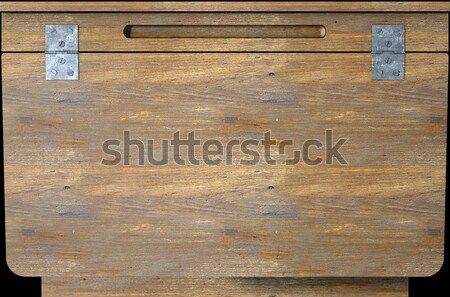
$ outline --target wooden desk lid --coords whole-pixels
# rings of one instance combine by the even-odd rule
[[[143,276],[403,276],[432,274],[441,267],[443,255],[448,56],[440,53],[407,53],[405,81],[372,81],[370,68],[371,54],[238,53],[80,53],[80,81],[45,81],[45,60],[40,53],[10,53],[2,55],[7,242],[8,264],[18,274],[51,276],[89,274]],[[259,164],[255,166],[231,165],[177,165],[172,162],[165,166],[137,165],[137,151],[132,152],[131,165],[104,166],[101,160],[112,158],[101,150],[107,139],[123,139],[124,131],[129,131],[133,139],[171,139],[178,130],[183,140],[192,130],[200,140],[215,139],[227,144],[230,140],[261,139],[268,130],[277,141],[291,139],[298,145],[311,138],[324,142],[327,128],[333,130],[334,144],[341,138],[349,138],[341,150],[349,165],[333,164],[306,165],[303,161],[294,166]],[[324,146],[311,155],[324,158]],[[162,145],[155,145],[155,156],[160,156]],[[237,163],[243,156],[238,152],[232,159]]]

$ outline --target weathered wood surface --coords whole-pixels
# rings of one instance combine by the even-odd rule
[[[120,297],[143,296],[153,297],[168,296],[182,296],[191,297],[196,296],[219,297],[261,297],[272,296],[295,297],[299,296],[308,297],[408,297],[408,278],[330,278],[326,279],[316,278],[303,279],[287,278],[229,278],[217,279],[207,278],[203,279],[153,278],[138,277],[102,278],[88,278],[42,278],[42,297],[74,297],[78,296],[89,297]]]
[[[44,30],[46,24],[79,24],[79,48],[80,52],[139,51],[180,51],[184,52],[213,51],[244,51],[255,52],[286,51],[337,52],[341,51],[364,52],[371,52],[371,29],[373,24],[404,24],[406,29],[406,52],[444,52],[448,50],[448,13],[391,13],[387,14],[361,13],[357,14],[347,13],[63,13],[59,14],[49,13],[2,13],[2,51],[45,51]],[[154,38],[126,38],[123,31],[126,25],[317,25],[326,27],[326,36],[322,38]]]
[[[350,11],[357,12],[419,11],[421,12],[434,11],[446,12],[450,11],[450,2],[446,1],[438,2],[417,2],[405,1],[401,2],[385,1],[356,2],[356,1],[339,2],[323,1],[312,1],[304,2],[286,1],[246,2],[242,1],[226,2],[216,2],[212,1],[202,2],[189,1],[157,2],[150,1],[144,2],[138,1],[90,2],[68,2],[64,1],[46,2],[28,2],[6,1],[0,3],[0,11],[5,12],[23,11],[34,12],[40,11],[49,12],[62,12],[79,11],[90,12],[94,11],[101,12],[126,12],[179,11],[217,11],[221,12],[236,11],[249,11],[280,12],[289,11],[293,12],[297,11],[302,12],[325,12],[334,11],[346,12]]]
[[[408,276],[433,274],[441,267],[443,254],[448,58],[446,54],[406,54],[406,81],[371,81],[371,54],[231,54],[80,54],[80,81],[45,81],[45,60],[42,54],[2,54],[7,256],[9,267],[20,275],[49,276],[106,275],[143,276]],[[103,166],[101,160],[108,157],[102,151],[102,143],[109,138],[121,139],[124,130],[131,131],[132,139],[170,139],[177,130],[184,140],[192,130],[201,141],[214,138],[224,142],[233,139],[261,138],[268,129],[277,140],[292,139],[297,145],[308,139],[324,140],[325,129],[333,129],[335,138],[350,138],[340,151],[350,165],[287,166],[259,164],[255,166],[178,166],[137,166],[135,157],[130,166]],[[156,157],[161,153],[161,145],[156,145]],[[323,148],[312,153],[323,157]],[[236,152],[235,160],[243,156]]]

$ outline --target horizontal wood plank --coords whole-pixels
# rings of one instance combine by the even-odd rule
[[[372,35],[371,30],[373,24],[405,24],[406,52],[444,52],[448,50],[448,13],[391,13],[387,14],[356,13],[96,13],[2,13],[2,50],[14,52],[27,51],[45,51],[44,30],[46,24],[79,24],[79,51],[84,52],[99,52],[122,51],[126,52],[153,51],[177,51],[186,52],[210,51],[269,52],[273,51],[314,52],[347,52],[370,52]],[[255,25],[306,25],[323,26],[327,32],[324,38],[125,38],[124,28],[128,25],[250,25],[249,30]]]
[[[18,274],[40,276],[119,275],[128,276],[407,276],[432,274],[441,267],[443,256],[443,246],[448,67],[447,54],[407,54],[405,81],[371,81],[371,54],[142,54],[80,54],[80,81],[45,81],[45,60],[42,54],[2,54],[7,254],[9,266]],[[135,157],[130,165],[102,166],[102,143],[109,138],[122,138],[124,129],[130,131],[134,139],[169,139],[178,130],[184,140],[190,130],[201,140],[261,139],[269,129],[276,140],[291,139],[297,144],[309,139],[325,139],[325,129],[332,129],[335,138],[349,138],[341,151],[349,165],[270,165],[260,162],[256,165],[180,166],[172,162],[166,166],[137,166]],[[159,156],[162,148],[158,144],[155,155]],[[238,153],[232,157],[236,161],[243,155]]]
[[[91,278],[42,278],[42,297],[74,297],[78,296],[89,297],[120,297],[143,296],[153,297],[168,296],[184,296],[189,297],[193,296],[222,297],[256,297],[277,296],[294,297],[298,296],[310,297],[408,297],[408,278],[330,278],[326,279],[318,278],[301,279],[287,278],[231,278],[215,279],[209,278],[201,279],[171,278],[159,279],[142,277],[128,278],[124,277],[116,278]]]
[[[347,2],[315,1],[302,2],[288,1],[272,1],[250,2],[239,1],[215,2],[211,1],[199,2],[191,1],[187,2],[177,1],[168,2],[156,1],[139,2],[135,1],[125,2],[116,1],[90,2],[64,2],[60,1],[44,2],[43,1],[29,2],[6,1],[0,3],[0,12],[19,12],[23,11],[34,12],[40,11],[45,12],[76,12],[80,11],[89,12],[93,11],[98,12],[147,12],[162,11],[166,12],[175,11],[216,11],[220,12],[239,11],[285,12],[283,11],[298,12],[328,12],[333,11],[340,12],[344,11],[363,12],[379,12],[416,11],[420,12],[433,11],[447,12],[450,11],[450,2],[446,1],[438,2],[414,2],[410,1],[394,2],[387,1],[367,2],[345,1]]]

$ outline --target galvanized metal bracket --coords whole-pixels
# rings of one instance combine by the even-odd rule
[[[78,25],[46,25],[45,30],[45,46],[46,66],[46,80],[79,80],[78,57]]]
[[[404,74],[405,64],[405,29],[404,25],[372,25],[372,80],[404,80],[405,72]]]

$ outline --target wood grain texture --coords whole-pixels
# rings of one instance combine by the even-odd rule
[[[353,1],[339,2],[312,1],[304,2],[285,1],[247,2],[242,1],[228,2],[212,2],[214,1],[198,2],[193,1],[187,2],[183,2],[179,1],[175,2],[156,2],[151,1],[145,2],[139,2],[135,1],[125,2],[66,2],[59,1],[51,2],[24,2],[6,1],[0,3],[0,12],[19,12],[23,11],[34,12],[40,11],[45,12],[69,12],[74,11],[95,12],[151,12],[155,11],[159,12],[182,11],[215,11],[219,12],[238,11],[248,11],[281,12],[287,11],[294,12],[346,12],[350,11],[357,12],[367,12],[412,11],[424,12],[431,11],[446,12],[450,11],[450,2],[446,1],[438,2],[393,2],[388,1],[366,2]]]
[[[316,278],[303,279],[287,278],[229,278],[217,279],[207,278],[203,279],[153,278],[128,278],[124,277],[116,278],[91,278],[42,278],[42,297],[74,297],[78,296],[89,297],[102,297],[161,296],[177,296],[240,297],[260,297],[273,296],[294,297],[298,296],[311,297],[408,297],[408,278],[330,278],[326,279]]]
[[[364,52],[371,52],[372,24],[404,24],[406,29],[406,39],[405,43],[407,52],[444,52],[448,50],[448,14],[444,13],[359,13],[355,14],[349,13],[96,13],[2,13],[2,51],[45,51],[44,30],[46,24],[79,24],[79,48],[80,52],[141,51],[180,51],[184,52],[213,51],[229,51],[250,52],[261,51],[265,52],[280,51],[337,52],[341,51]],[[126,25],[317,25],[326,27],[325,38],[205,38],[126,38],[123,31]]]
[[[444,54],[406,54],[406,81],[371,81],[371,54],[270,54],[266,53],[188,54],[80,54],[80,81],[45,81],[45,60],[42,54],[2,54],[7,255],[9,267],[20,275],[55,276],[100,275],[105,276],[324,276],[408,276],[433,274],[441,267],[443,255],[448,56]],[[171,164],[164,166],[138,166],[134,157],[130,166],[103,166],[101,160],[108,157],[102,151],[102,142],[112,138],[122,139],[124,129],[136,139],[170,139],[178,130],[184,140],[192,130],[200,140],[261,139],[268,129],[276,140],[292,139],[297,145],[308,139],[324,140],[325,129],[333,129],[335,139],[350,138],[340,151],[350,165],[267,165],[261,161],[258,165],[182,166]],[[236,151],[234,162],[243,156]],[[162,152],[158,144],[156,157]]]

